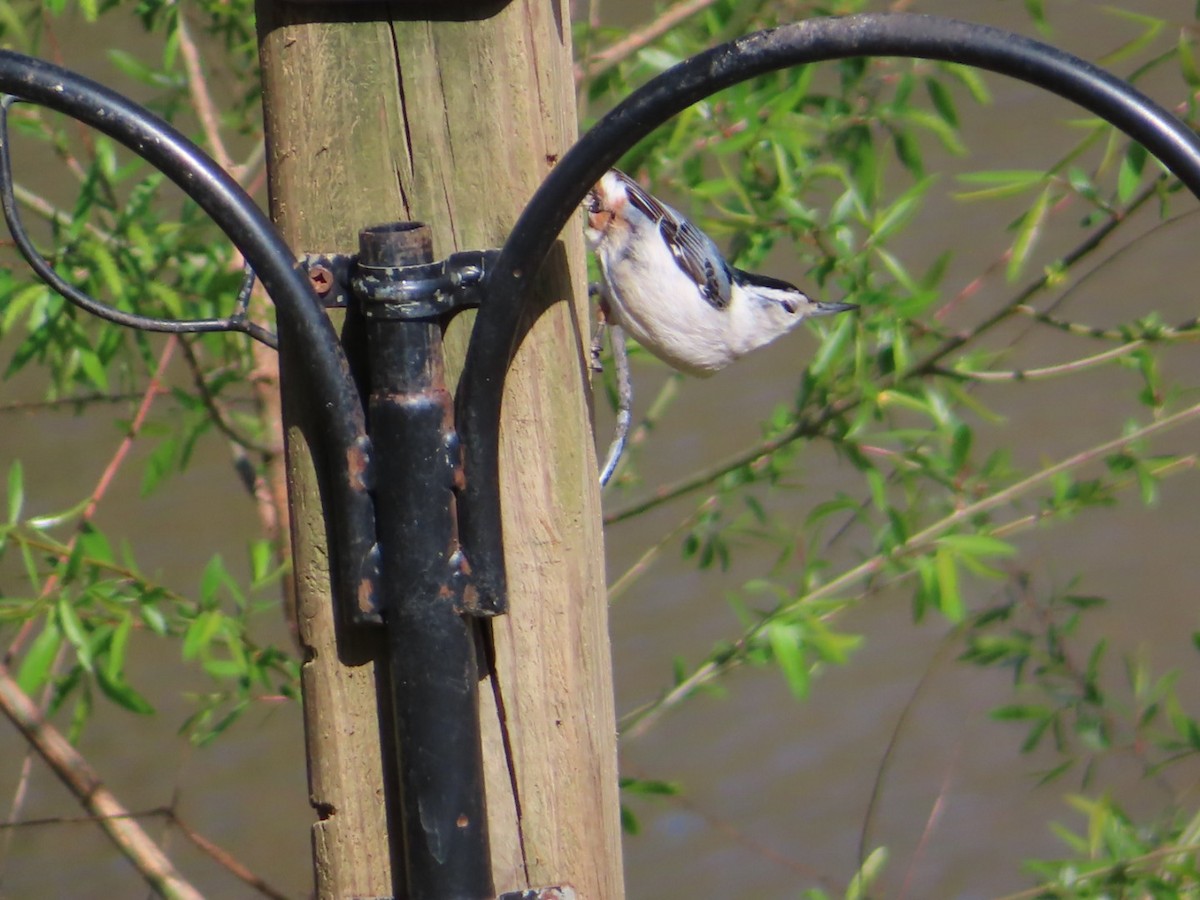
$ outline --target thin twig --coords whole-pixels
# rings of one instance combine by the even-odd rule
[[[978,501],[959,508],[910,537],[887,553],[877,554],[791,603],[788,607],[835,597],[884,570],[899,559],[926,550],[931,543],[956,526],[1010,502],[1060,475],[1124,449],[1133,443],[1155,436],[1200,416],[1200,403],[1153,422],[1123,436],[1089,448],[1027,477]],[[718,659],[706,662],[659,699],[623,717],[620,727],[624,736],[633,737],[641,735],[666,712],[676,706],[702,686],[738,662],[741,651],[776,619],[777,612],[766,616],[746,630],[731,650]]]
[[[205,378],[205,372],[198,355],[194,341],[185,338],[180,341],[180,346],[192,377],[197,393],[209,415],[210,419],[220,432],[232,442],[248,450],[265,455],[273,454],[273,449],[242,433],[233,425],[223,404],[212,392]]]
[[[1084,889],[1087,883],[1121,873],[1128,873],[1144,863],[1151,862],[1171,856],[1180,855],[1190,860],[1200,848],[1200,843],[1187,843],[1160,847],[1146,853],[1135,856],[1122,858],[1110,865],[1099,868],[1082,870],[1078,869],[1073,874],[1073,884],[1078,889]],[[1032,888],[1001,896],[996,900],[1031,900],[1042,897],[1054,896],[1055,884],[1044,884]]]
[[[203,72],[199,53],[187,27],[183,7],[179,6],[176,11],[176,28],[180,51],[183,61],[193,108],[198,116],[206,141],[216,162],[239,182],[243,173],[233,162],[221,137],[219,119],[207,85],[207,80]]]
[[[716,506],[717,497],[710,497],[706,502],[701,504],[664,534],[653,544],[618,578],[612,583],[608,590],[608,600],[610,605],[614,603],[640,578],[645,574],[670,542],[686,529],[692,526],[703,515]]]
[[[156,370],[143,394],[142,399],[129,431],[110,460],[90,496],[77,528],[68,543],[59,554],[60,561],[68,558],[76,545],[82,524],[89,522],[132,446],[133,441],[143,425],[154,398],[162,391],[161,382],[173,353],[177,338],[173,334],[167,340],[159,359]],[[7,666],[19,652],[35,626],[36,618],[31,617],[24,622],[6,650],[0,667]],[[22,763],[21,777],[10,805],[10,817],[16,818],[23,804],[32,763],[28,753]],[[58,582],[58,573],[52,572],[39,590],[39,599],[43,599],[52,593]],[[50,669],[56,670],[62,658],[63,649],[61,646]],[[49,701],[51,693],[49,683],[42,699],[42,709]],[[6,837],[0,856],[6,855],[10,836]]]
[[[127,432],[103,471],[85,506],[76,529],[61,559],[66,559],[76,545],[80,531],[94,516],[97,508],[129,453],[148,415],[154,399],[165,390],[162,386],[162,380],[178,342],[177,336],[173,334],[166,339],[154,373],[142,396],[142,400]],[[35,619],[28,619],[8,647],[3,657],[4,664],[9,664],[19,652],[35,623]],[[58,572],[51,572],[39,593],[40,599],[49,596],[58,585]]]
[[[1028,381],[1042,380],[1078,372],[1124,357],[1145,345],[1147,341],[1137,340],[1100,353],[1051,366],[1027,369],[975,371],[936,367],[933,373],[982,383],[993,382]]]
[[[96,403],[121,403],[133,401],[144,395],[141,391],[111,394],[95,392],[48,400],[28,401],[16,401],[0,404],[0,414],[29,413],[81,407]]]
[[[47,763],[59,779],[74,795],[152,888],[162,896],[174,900],[203,900],[203,895],[184,878],[105,785],[97,772],[44,716],[37,706],[21,689],[5,665],[0,664],[0,708],[27,741]]]
[[[593,55],[583,63],[576,65],[575,80],[577,85],[588,79],[594,78],[612,68],[686,19],[714,4],[717,0],[682,0],[663,12],[657,19],[640,29],[629,33],[626,37]]]
[[[228,872],[261,894],[274,900],[292,900],[289,896],[271,885],[226,850],[208,839],[181,820],[177,813],[172,809],[165,809],[161,811],[169,820],[186,838]]]

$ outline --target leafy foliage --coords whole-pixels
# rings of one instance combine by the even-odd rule
[[[94,516],[106,485],[67,510],[33,516],[25,512],[26,487],[21,464],[15,460],[8,471],[8,520],[0,531],[0,562],[17,561],[25,576],[25,591],[0,596],[0,621],[19,628],[8,635],[18,683],[27,694],[50,689],[50,712],[71,707],[71,736],[77,740],[101,698],[143,716],[155,712],[147,685],[135,683],[128,664],[135,646],[157,637],[179,643],[182,660],[206,674],[213,687],[195,698],[195,712],[181,725],[197,742],[207,742],[226,728],[258,695],[295,695],[297,668],[290,651],[254,642],[251,623],[265,612],[277,617],[280,569],[269,540],[250,548],[252,584],[241,584],[216,556],[210,561],[197,595],[187,596],[141,571],[132,548],[116,547]],[[147,453],[139,481],[145,496],[188,467],[198,442],[215,435],[230,441],[252,481],[273,456],[271,431],[250,384],[258,364],[246,339],[222,335],[167,339],[117,327],[83,313],[36,280],[22,260],[9,255],[0,271],[0,344],[5,350],[5,381],[37,371],[45,390],[41,399],[12,405],[9,415],[37,401],[48,409],[76,410],[115,403],[130,411],[117,425],[126,437],[109,470],[116,472],[134,436]],[[17,104],[11,115],[18,198],[31,233],[58,273],[81,290],[118,309],[168,318],[207,318],[228,315],[242,279],[239,259],[205,215],[158,174],[103,136],[91,134],[40,108]],[[120,48],[108,54],[114,69],[160,115],[185,125],[196,110],[196,73],[187,68],[193,40],[179,4],[110,2],[3,8],[4,39],[27,53],[53,51],[61,18],[130,17],[161,38],[161,57],[153,63]],[[221,52],[240,88],[219,118],[228,134],[259,135],[256,48],[249,4],[214,2],[187,8],[209,49]],[[164,368],[174,355],[182,356],[190,378],[163,388]],[[262,151],[253,149],[242,177],[253,178]],[[24,176],[35,178],[38,190],[25,186]]]
[[[1053,761],[1037,775],[1048,784],[1076,777],[1083,792],[1069,802],[1087,820],[1082,835],[1060,825],[1067,858],[1027,864],[1038,885],[1026,897],[1183,896],[1195,891],[1196,810],[1175,794],[1139,822],[1104,792],[1103,761],[1132,758],[1146,780],[1196,758],[1200,731],[1175,672],[1158,673],[1142,658],[1114,660],[1110,642],[1086,627],[1107,598],[1041,584],[1028,559],[1028,539],[1134,497],[1152,505],[1166,480],[1193,472],[1196,456],[1157,446],[1167,431],[1200,417],[1193,384],[1176,379],[1164,353],[1197,337],[1196,319],[1174,323],[1132,307],[1127,320],[1100,325],[1067,317],[1067,301],[1122,252],[1109,250],[1140,216],[1178,222],[1180,187],[1137,145],[1092,118],[1068,123],[1065,148],[1048,166],[1023,162],[941,177],[939,160],[973,158],[968,116],[990,102],[990,83],[969,67],[923,61],[855,59],[760,76],[698,104],[643,140],[621,164],[691,214],[744,268],[763,269],[784,248],[819,292],[859,303],[863,312],[818,324],[821,346],[754,440],[729,460],[643,491],[639,468],[654,426],[686,387],[674,377],[645,409],[646,422],[619,477],[612,524],[670,508],[679,522],[661,541],[709,577],[742,573],[746,556],[768,561],[726,593],[735,624],[700,660],[673,659],[661,692],[621,722],[630,740],[700,692],[739,690],[731,675],[744,667],[773,667],[798,701],[819,691],[822,670],[852,664],[863,641],[848,614],[887,591],[904,591],[916,622],[944,621],[963,665],[1006,671],[1013,696],[992,712],[999,728],[1022,728],[1025,751]],[[6,576],[0,620],[14,677],[25,694],[43,694],[77,740],[97,714],[156,714],[155,683],[130,664],[141,646],[161,639],[206,681],[181,727],[198,743],[211,742],[263,695],[296,696],[298,664],[290,651],[255,637],[263,615],[274,616],[282,565],[271,537],[248,548],[248,580],[215,555],[192,590],[164,583],[94,515],[103,487],[56,514],[37,513],[21,462],[8,464],[0,553]],[[138,484],[149,495],[189,467],[200,441],[223,440],[234,450],[240,480],[258,480],[277,455],[263,400],[252,387],[262,365],[242,337],[209,336],[169,342],[98,323],[65,304],[11,257],[0,266],[0,347],[6,384],[37,373],[46,405],[67,411],[117,402],[119,433],[145,448]],[[240,281],[239,262],[198,211],[104,137],[84,134],[44,111],[17,105],[12,120],[18,165],[55,166],[58,174],[39,190],[19,185],[23,212],[57,272],[118,308],[166,316],[208,317],[227,309]],[[136,23],[156,40],[153,60],[123,48],[109,52],[111,66],[153,109],[197,134],[251,188],[261,173],[253,12],[247,0],[207,0],[185,5],[163,0],[53,0],[38,8],[0,2],[0,38],[22,50],[52,55],[61,17]],[[703,47],[779,22],[887,7],[871,0],[715,1],[624,55],[609,52],[624,31],[581,21],[576,26],[585,119],[608,109],[635,86]],[[999,392],[1053,378],[1078,386],[1100,372],[1121,384],[1107,437],[1091,446],[1032,464],[1005,431]],[[964,205],[991,204],[1011,222],[989,281],[1005,296],[981,310],[949,278],[957,247],[914,265],[906,245],[929,199],[940,190]],[[1195,27],[1120,9],[1129,37],[1101,61],[1135,80],[1171,76],[1180,113],[1196,125]],[[883,888],[890,850],[864,848],[856,871],[805,895],[863,897]],[[625,826],[636,834],[641,803],[672,803],[687,787],[664,779],[626,777]],[[191,52],[200,44],[222,61],[210,74],[225,94],[219,110],[203,99]],[[1059,362],[1024,366],[1017,350],[1031,334],[1055,337]],[[1061,4],[1026,1],[1031,26],[1053,39]],[[814,471],[834,461],[854,474],[853,485],[822,492]],[[188,377],[168,379],[162,374],[177,351]],[[641,568],[618,580],[612,594],[634,591]],[[221,143],[241,146],[239,163]]]
[[[1112,666],[1107,642],[1081,626],[1104,600],[1041,587],[1022,555],[1023,538],[1124,501],[1130,489],[1153,505],[1165,479],[1195,471],[1195,455],[1151,450],[1155,439],[1200,415],[1192,384],[1170,382],[1162,355],[1174,344],[1196,339],[1196,319],[1170,324],[1153,313],[1103,327],[1063,317],[1065,302],[1109,263],[1112,236],[1155,208],[1163,223],[1179,217],[1179,186],[1138,146],[1098,119],[1072,122],[1069,147],[1045,168],[966,171],[946,186],[930,161],[972,154],[963,109],[990,102],[988,83],[971,69],[925,61],[858,59],[761,76],[702,102],[642,141],[620,164],[686,209],[744,268],[762,268],[772,250],[785,244],[819,294],[860,303],[861,315],[818,323],[821,348],[798,378],[793,401],[771,413],[758,440],[710,469],[641,491],[637,450],[618,472],[615,524],[670,507],[684,524],[664,537],[700,568],[739,571],[738,555],[771,547],[775,564],[727,594],[740,627],[699,660],[675,664],[660,694],[624,716],[622,733],[634,739],[694,695],[726,684],[741,666],[773,664],[799,699],[818,689],[813,680],[827,665],[852,663],[860,637],[843,624],[848,612],[885,592],[908,591],[915,622],[940,615],[961,641],[961,663],[1012,671],[1015,695],[993,717],[1026,727],[1025,751],[1057,754],[1044,781],[1075,772],[1093,789],[1100,761],[1133,754],[1147,778],[1195,757],[1195,722],[1172,674],[1155,675],[1143,660]],[[1117,373],[1131,413],[1113,416],[1109,440],[1031,468],[1005,447],[998,387],[1049,379],[1085,385],[1097,371]],[[954,247],[915,272],[897,247],[935,190],[949,187],[963,204],[1024,205],[1012,219],[998,269],[1010,296],[986,309],[963,309],[965,294],[946,281]],[[586,84],[587,109],[601,111],[675,61],[736,32],[806,16],[880,8],[880,3],[716,3]],[[1196,78],[1192,30],[1135,12],[1117,10],[1134,34],[1102,61],[1137,80],[1175,70],[1182,109],[1193,115]],[[1165,823],[1119,855],[1073,844],[1090,862],[1034,866],[1048,896],[1101,896],[1126,876],[1129,896],[1168,895],[1118,862],[1176,847],[1178,833]],[[812,469],[829,463],[829,449],[858,473],[858,488],[824,496]],[[1022,339],[1058,332],[1061,363],[1013,367]],[[671,380],[632,443],[649,449],[662,411],[681,391]],[[1054,38],[1055,4],[1026,4],[1033,24]],[[1115,802],[1105,806],[1110,828],[1137,831]],[[576,41],[585,49],[612,36],[582,27]],[[622,595],[635,591],[641,564],[617,582]],[[1190,856],[1173,885],[1188,885]],[[1109,873],[1066,884],[1083,870]]]

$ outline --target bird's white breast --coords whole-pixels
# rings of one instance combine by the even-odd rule
[[[599,255],[613,313],[619,324],[643,346],[672,366],[694,375],[709,375],[733,361],[735,357],[730,344],[731,308],[717,309],[702,298],[693,281],[682,271],[661,241],[623,241],[619,240],[602,242]]]

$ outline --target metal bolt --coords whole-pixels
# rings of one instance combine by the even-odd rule
[[[328,295],[331,291],[334,285],[334,281],[332,273],[329,269],[323,266],[313,266],[309,271],[309,278],[311,286],[317,295],[322,298]]]

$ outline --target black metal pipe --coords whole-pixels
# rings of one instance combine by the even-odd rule
[[[143,107],[94,81],[45,61],[9,51],[0,51],[0,91],[68,115],[115,139],[165,174],[208,214],[244,256],[276,306],[281,341],[299,348],[300,373],[320,424],[322,464],[326,467],[335,541],[335,578],[344,602],[368,612],[374,608],[374,515],[370,500],[371,456],[361,404],[336,334],[290,250],[270,220],[237,183],[195,144]]]
[[[463,601],[466,576],[458,546],[455,491],[463,469],[453,418],[453,401],[444,379],[442,351],[443,316],[412,317],[384,296],[363,299],[371,388],[367,411],[372,441],[377,450],[376,504],[381,562],[381,592],[388,635],[403,842],[398,858],[404,861],[404,893],[407,900],[478,900],[494,896],[488,838],[478,703],[477,625]],[[361,232],[358,268],[363,276],[400,266],[432,262],[430,229],[416,223],[398,223]]]
[[[776,69],[835,59],[868,56],[916,57],[966,64],[1018,78],[1068,99],[1097,114],[1142,144],[1200,198],[1200,138],[1174,116],[1128,84],[1094,65],[1048,45],[995,28],[938,17],[907,14],[866,14],[840,18],[814,19],[752,34],[696,55],[652,79],[606,115],[563,156],[522,212],[485,284],[486,297],[474,326],[457,400],[459,431],[463,438],[469,475],[461,510],[462,539],[484,601],[502,607],[505,588],[500,521],[498,435],[504,382],[529,286],[562,228],[575,214],[588,189],[640,139],[690,105],[726,87]]]

